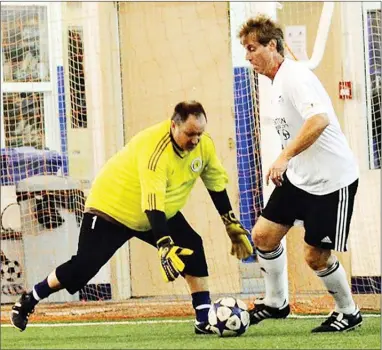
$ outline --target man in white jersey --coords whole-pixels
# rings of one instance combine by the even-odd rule
[[[272,80],[272,103],[274,112],[273,121],[282,143],[282,151],[266,173],[266,184],[271,180],[276,186],[252,233],[265,282],[265,298],[255,302],[251,315],[251,324],[256,324],[267,318],[286,318],[291,310],[287,302],[287,291],[283,282],[286,277],[286,256],[281,241],[296,219],[304,220],[305,239],[304,253],[306,262],[321,280],[335,301],[335,309],[323,323],[312,332],[339,332],[354,329],[362,324],[362,316],[352,297],[345,270],[331,250],[343,252],[347,250],[347,241],[355,196],[358,184],[358,169],[354,157],[342,132],[329,96],[316,76],[304,64],[284,58],[283,30],[271,19],[262,14],[243,23],[238,36],[246,50],[246,58],[252,65],[256,73],[264,75]]]

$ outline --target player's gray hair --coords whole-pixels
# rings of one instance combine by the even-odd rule
[[[193,100],[191,101],[183,101],[177,104],[174,109],[174,112],[171,118],[176,124],[179,124],[185,122],[188,118],[190,114],[194,115],[196,118],[200,118],[203,116],[206,120],[207,122],[207,117],[205,111],[203,107],[199,102]]]
[[[253,35],[255,38],[261,45],[266,46],[272,39],[276,40],[276,48],[279,54],[284,57],[284,35],[280,25],[275,22],[268,15],[260,14],[253,18],[248,19],[241,27],[239,31],[238,36],[243,42],[247,37]]]

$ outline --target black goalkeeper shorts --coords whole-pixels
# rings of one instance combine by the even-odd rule
[[[101,268],[125,242],[134,237],[144,241],[156,248],[156,240],[151,230],[144,232],[136,231],[122,225],[115,224],[108,221],[99,216],[85,212],[81,225],[77,253],[71,259],[56,268],[56,277],[67,291],[71,294],[75,293],[85,286],[90,279],[94,277]],[[194,250],[193,255],[182,257],[182,259],[185,263],[185,268],[182,275],[186,274],[197,277],[208,277],[208,271],[206,259],[204,251],[202,238],[196,233],[188,223],[182,214],[179,211],[174,217],[168,220],[168,225],[170,233],[175,245]],[[159,262],[158,256],[158,267],[157,272],[160,273]],[[157,254],[154,249],[152,254]]]

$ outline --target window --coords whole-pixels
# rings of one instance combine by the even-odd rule
[[[3,110],[5,134],[5,146],[9,148],[14,148],[24,146],[31,146],[40,149],[45,148],[44,114],[43,103],[44,95],[41,93],[3,93]]]
[[[68,56],[70,97],[71,105],[71,128],[87,128],[87,111],[86,106],[85,83],[85,79],[83,61],[84,54],[83,51],[83,42],[82,38],[83,34],[82,29],[78,28],[72,28],[68,30]]]
[[[61,22],[55,19],[61,10],[61,4],[49,3],[2,2],[1,11],[2,40],[1,61],[1,73],[2,95],[0,99],[1,103],[1,147],[15,147],[30,146],[40,149],[48,148],[60,152],[62,140],[58,112],[58,77],[56,72],[60,68],[57,64],[62,57]]]
[[[49,81],[49,63],[48,40],[47,9],[45,6],[2,6],[1,11],[2,39],[3,71],[3,82],[38,82]]]

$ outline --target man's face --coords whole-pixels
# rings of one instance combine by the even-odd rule
[[[190,114],[187,120],[183,123],[177,124],[173,121],[171,123],[171,128],[173,137],[177,145],[184,150],[191,151],[196,147],[200,140],[200,138],[205,129],[206,125],[206,119],[204,116],[198,118],[194,115]]]
[[[246,51],[246,59],[250,62],[254,69],[256,73],[264,75],[269,75],[267,74],[273,70],[274,64],[273,57],[275,49],[276,49],[274,40],[271,40],[265,47],[261,44],[252,36],[248,36],[242,39],[242,43]]]

